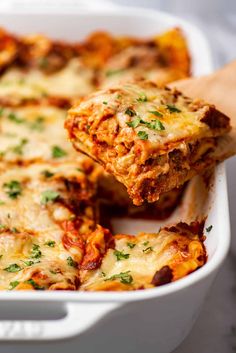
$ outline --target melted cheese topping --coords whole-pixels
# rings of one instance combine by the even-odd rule
[[[63,126],[66,113],[64,110],[54,107],[34,105],[30,106],[15,108],[3,108],[1,113],[0,128],[1,133],[0,146],[0,154],[2,160],[12,163],[18,161],[30,162],[37,161],[59,160],[64,161],[72,158],[76,158],[76,154],[73,149],[67,138],[65,130]],[[55,154],[55,146],[59,147],[63,151]]]
[[[112,89],[103,90],[91,95],[77,106],[70,110],[70,114],[78,117],[83,116],[88,116],[88,123],[91,127],[93,123],[96,128],[99,121],[103,122],[102,117],[107,114],[114,115],[119,127],[119,134],[113,143],[127,141],[140,140],[138,135],[141,130],[148,136],[148,140],[157,148],[174,141],[183,140],[190,140],[198,138],[212,136],[212,130],[204,123],[201,120],[209,109],[209,105],[205,104],[201,104],[198,109],[191,111],[191,101],[187,101],[181,94],[176,99],[174,92],[168,91],[149,84],[141,83],[139,84],[127,84],[112,86]],[[163,129],[151,128],[147,124],[158,121],[163,125]],[[129,127],[127,124],[139,118],[145,123],[140,122],[134,127]],[[171,111],[168,107],[173,107],[175,111]],[[105,124],[100,128],[104,130]],[[102,136],[107,138],[107,133]],[[127,113],[127,109],[132,111]],[[93,129],[90,129],[91,133],[93,133]]]
[[[52,231],[50,236],[42,233],[36,236],[28,233],[12,233],[7,231],[0,234],[0,252],[1,256],[0,263],[0,289],[23,289],[50,289],[50,287],[57,285],[57,288],[65,289],[67,288],[76,289],[76,281],[78,274],[76,268],[69,265],[67,259],[71,256],[70,252],[65,250],[61,242],[54,237],[54,232]]]
[[[197,236],[192,235],[192,237],[185,236],[162,229],[159,234],[141,234],[136,237],[120,236],[116,236],[115,245],[115,249],[109,249],[103,260],[100,268],[92,273],[84,273],[85,278],[81,288],[82,290],[107,290],[115,285],[117,289],[125,287],[135,289],[153,287],[152,279],[156,272],[165,266],[169,266],[173,273],[172,280],[176,280],[193,271],[199,267],[202,263],[204,255],[204,249],[202,244]],[[128,283],[123,283],[122,278],[122,274],[128,274]],[[202,259],[199,258],[202,254]]]
[[[57,72],[52,74],[46,74],[39,70],[35,69],[30,69],[26,71],[16,68],[9,69],[0,79],[0,99],[8,97],[13,100],[13,102],[25,99],[39,99],[49,95],[49,96],[68,97],[66,98],[78,97],[93,91],[92,78],[92,71],[82,65],[79,59],[72,59],[64,68]]]

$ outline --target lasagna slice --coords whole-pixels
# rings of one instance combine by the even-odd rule
[[[146,39],[129,37],[115,37],[107,33],[100,32],[94,33],[82,43],[81,49],[81,57],[85,65],[97,69],[97,75],[96,79],[99,85],[104,87],[112,83],[129,80],[140,77],[150,79],[162,85],[175,80],[186,77],[190,75],[190,60],[186,41],[182,31],[178,28],[174,28],[166,32]]]
[[[77,105],[70,109],[65,125],[69,133],[70,138],[75,148],[87,154],[103,165],[105,169],[125,185],[135,205],[141,205],[144,201],[153,202],[159,200],[159,195],[182,185],[188,180],[205,169],[213,165],[221,159],[220,154],[216,159],[214,154],[219,138],[228,133],[230,129],[229,118],[220,112],[213,106],[199,100],[192,100],[184,96],[175,89],[160,88],[150,81],[137,81],[139,82],[116,85],[87,96],[80,100]]]
[[[180,223],[175,226],[167,227],[160,230],[158,234],[150,234],[142,233],[138,236],[118,235],[114,236],[114,245],[106,253],[102,260],[100,267],[93,271],[80,270],[80,275],[81,283],[80,290],[91,291],[115,291],[145,289],[163,285],[177,280],[185,276],[203,266],[206,261],[206,252],[203,243],[204,238],[202,224],[194,223],[188,225],[184,223]]]

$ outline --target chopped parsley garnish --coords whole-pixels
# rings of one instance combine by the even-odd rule
[[[0,256],[0,259],[2,259],[3,255],[2,253]]]
[[[4,108],[2,106],[0,109],[0,118],[2,116],[4,112]]]
[[[46,242],[45,241],[45,245],[49,246],[50,247],[55,247],[55,241],[51,240],[50,240]]]
[[[28,143],[28,139],[24,138],[19,142],[19,144],[13,147],[12,148],[12,152],[16,153],[14,154],[22,155],[23,153],[23,147]]]
[[[169,110],[170,113],[179,113],[182,111],[175,106],[175,105],[168,104],[166,105],[168,110]]]
[[[31,124],[30,123],[30,128],[33,130],[39,131],[40,132],[44,130],[44,126],[45,118],[42,116],[38,116],[35,121]]]
[[[127,122],[125,123],[130,127],[135,128],[139,125],[141,120],[140,117],[137,116],[137,117],[132,120],[133,121]]]
[[[103,101],[103,104],[106,105],[109,103],[107,101]]]
[[[107,78],[108,77],[118,74],[122,73],[124,70],[125,69],[113,69],[111,70],[107,70],[106,73]]]
[[[154,250],[153,249],[150,245],[150,247],[148,247],[142,251],[145,253],[148,253]]]
[[[19,285],[19,281],[13,281],[9,283],[9,290],[12,290]]]
[[[54,174],[54,173],[51,172],[47,170],[44,170],[42,173],[42,175],[46,178],[50,178],[55,175]]]
[[[53,270],[50,270],[50,273],[55,274],[57,274],[57,272]]]
[[[149,241],[146,241],[142,244],[145,246],[147,246],[149,243]]]
[[[151,120],[151,122],[143,122],[147,127],[151,129],[160,131],[165,130],[165,128],[163,124],[162,124],[160,120],[156,119],[157,120]]]
[[[103,277],[107,277],[106,276],[105,272],[102,271],[101,273]]]
[[[41,258],[42,254],[41,249],[40,251],[40,246],[37,244],[33,244],[33,246],[31,252],[31,257],[35,259]]]
[[[162,117],[163,115],[163,114],[157,111],[147,111],[150,113],[158,117]]]
[[[135,243],[127,242],[127,246],[131,249],[132,249],[137,245]]]
[[[116,256],[117,260],[118,261],[122,260],[127,259],[129,258],[130,254],[127,253],[126,255],[123,251],[114,250],[114,255]]]
[[[44,191],[41,195],[41,204],[46,205],[47,203],[55,201],[59,197],[59,193],[55,191],[51,190],[48,190]]]
[[[147,102],[147,97],[144,93],[139,95],[141,96],[138,98],[137,99],[138,102]]]
[[[82,173],[84,173],[84,170],[78,167],[77,169],[76,167],[76,170]]]
[[[139,131],[137,135],[138,135],[138,137],[142,140],[147,140],[148,138],[148,134],[144,131]]]
[[[3,269],[8,272],[12,272],[12,273],[21,271],[23,269],[17,264],[15,263],[10,265],[7,267]]]
[[[7,227],[3,224],[0,224],[0,231],[5,229]]]
[[[155,120],[151,120],[151,122],[145,121],[143,120],[138,116],[131,121],[125,123],[130,127],[135,128],[140,124],[142,124],[146,126],[150,129],[161,131],[161,130],[165,130],[165,128],[163,124],[162,124],[160,120],[156,119]]]
[[[19,233],[19,231],[16,227],[12,227],[14,228],[11,228],[11,231],[14,233]]]
[[[105,281],[113,280],[118,279],[120,279],[120,282],[124,284],[131,284],[133,282],[133,278],[130,274],[130,271],[125,271],[127,272],[122,272],[118,274],[116,274],[112,276],[109,278],[105,279]]]
[[[67,152],[58,146],[53,146],[52,149],[52,157],[55,158],[59,158],[63,157],[67,155]]]
[[[132,117],[136,115],[136,112],[131,108],[127,108],[125,112],[125,114],[130,115],[128,116]]]
[[[39,286],[33,279],[28,279],[30,280],[25,281],[25,283],[32,285],[34,289],[39,290],[44,290],[44,288]]]
[[[5,202],[0,200],[0,205],[4,205],[5,203]]]
[[[210,232],[212,230],[213,226],[214,225],[211,225],[205,229],[207,230],[205,231]]]
[[[13,180],[11,181],[3,184],[3,187],[6,193],[11,199],[16,199],[20,194],[21,196],[22,188],[21,183],[15,180]]]
[[[77,262],[73,260],[71,256],[70,255],[67,259],[67,264],[72,267],[77,267]]]
[[[31,260],[26,260],[28,261],[23,261],[26,266],[31,266],[35,264],[35,262]]]
[[[14,113],[10,113],[8,116],[8,119],[15,123],[20,124],[25,122],[25,119],[19,117],[15,114]]]

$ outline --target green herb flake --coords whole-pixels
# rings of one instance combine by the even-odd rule
[[[51,240],[50,240],[46,242],[45,241],[45,245],[49,247],[55,247],[55,241]]]
[[[67,152],[58,146],[57,147],[56,145],[52,147],[52,157],[55,158],[59,158],[63,157],[67,155]]]
[[[11,228],[11,232],[15,233],[19,233],[19,231],[16,227],[12,227],[14,228]]]
[[[102,270],[101,275],[104,277],[106,277],[105,271],[104,273]]]
[[[113,69],[111,70],[107,70],[105,74],[106,74],[107,77],[111,77],[111,76],[119,74],[123,72],[125,70],[123,69]]]
[[[74,261],[70,255],[67,259],[67,264],[72,267],[77,267],[77,262]]]
[[[54,176],[54,173],[51,172],[47,170],[44,170],[42,173],[42,175],[46,178],[50,178]]]
[[[133,278],[130,274],[130,271],[125,271],[127,272],[122,272],[118,274],[116,274],[112,276],[109,278],[105,279],[105,281],[113,280],[118,279],[119,279],[121,283],[126,284],[131,284],[133,282]]]
[[[2,224],[0,224],[0,231],[6,229],[6,225]]]
[[[25,260],[27,261],[23,261],[26,266],[31,266],[35,264],[35,262],[31,260]]]
[[[147,127],[153,130],[161,131],[166,129],[165,128],[161,121],[157,119],[155,120],[150,121],[152,122],[144,122]]]
[[[147,102],[148,98],[147,100],[147,96],[143,93],[139,95],[141,96],[138,98],[137,97],[137,101],[141,103],[142,102]]]
[[[82,173],[84,173],[84,170],[83,169],[78,167],[77,169],[76,167],[76,170]]]
[[[0,107],[0,118],[2,116],[4,112],[4,108],[2,107]]]
[[[19,142],[19,144],[13,147],[12,148],[12,152],[13,152],[18,155],[23,155],[23,150],[24,146],[28,143],[28,139],[24,138]]]
[[[3,184],[3,187],[6,193],[11,199],[16,199],[20,194],[21,196],[22,191],[22,187],[20,182],[15,180],[13,180],[11,181]]]
[[[147,246],[149,243],[149,241],[146,241],[142,244],[145,246]]]
[[[206,230],[208,233],[212,230],[213,226],[214,225],[210,225],[210,226],[206,228]]]
[[[50,270],[50,273],[55,274],[53,275],[57,274],[57,272],[53,270]]]
[[[51,190],[48,190],[44,191],[41,195],[41,203],[42,205],[46,205],[47,203],[56,201],[58,199],[59,195],[59,193],[55,191]]]
[[[2,259],[3,255],[2,253],[0,256],[0,261]]]
[[[37,244],[33,244],[31,252],[31,256],[32,258],[37,259],[41,258],[42,254],[41,249],[40,251],[40,246]]]
[[[148,140],[148,134],[144,131],[139,131],[137,135],[138,135],[138,137],[142,140]]]
[[[106,105],[109,103],[107,101],[103,101],[103,104]]]
[[[127,246],[131,249],[132,249],[137,245],[135,243],[127,242]]]
[[[32,285],[34,289],[39,290],[44,290],[44,287],[40,287],[33,279],[28,279],[30,280],[25,281],[25,283]]]
[[[142,251],[145,253],[149,253],[153,251],[153,248],[151,246],[146,248]]]
[[[123,251],[114,250],[114,255],[116,256],[117,260],[118,261],[122,260],[127,259],[129,258],[130,254],[127,253],[126,255]]]
[[[8,116],[8,119],[13,122],[19,124],[21,124],[25,122],[25,119],[19,117],[15,114],[11,112]]]
[[[8,266],[9,267],[4,268],[5,271],[13,273],[21,271],[23,269],[17,264],[15,263]]]
[[[0,200],[0,206],[3,205],[5,205],[5,202]]]
[[[166,106],[170,113],[179,113],[182,111],[175,106],[176,105],[167,104]]]
[[[136,114],[135,110],[131,108],[127,108],[125,111],[125,114],[129,115],[131,117],[135,116]]]
[[[13,281],[9,283],[9,290],[12,290],[18,286],[20,282],[18,281]]]
[[[41,57],[38,62],[39,63],[39,67],[42,69],[46,69],[48,67],[49,61],[48,63],[48,58],[46,57]]]
[[[40,132],[42,132],[44,129],[45,118],[42,116],[38,116],[34,122],[29,125],[30,129],[33,130]]]
[[[137,117],[132,120],[133,121],[127,122],[125,123],[130,127],[135,128],[139,125],[141,120],[140,117],[137,116]]]
[[[155,110],[153,111],[147,111],[150,113],[158,117],[162,117],[163,115],[163,114]]]

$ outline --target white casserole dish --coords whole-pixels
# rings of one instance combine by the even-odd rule
[[[157,288],[143,291],[129,292],[57,292],[0,292],[0,314],[3,307],[21,308],[29,311],[32,307],[47,308],[47,305],[60,305],[65,312],[65,316],[59,320],[29,320],[25,321],[17,320],[7,320],[0,321],[0,340],[47,340],[60,339],[83,333],[78,351],[87,351],[86,346],[91,343],[91,333],[94,344],[103,341],[103,351],[120,352],[121,347],[125,347],[125,352],[133,352],[137,346],[143,351],[163,353],[171,352],[186,337],[197,317],[204,299],[211,284],[228,251],[230,240],[229,218],[226,179],[224,165],[220,164],[216,169],[213,188],[211,189],[210,202],[207,224],[212,224],[213,228],[207,237],[206,246],[209,257],[206,265],[192,274],[176,282]],[[13,13],[0,15],[0,25],[16,33],[42,32],[51,37],[70,40],[77,40],[96,30],[106,30],[116,34],[122,34],[147,37],[177,25],[183,29],[187,37],[193,62],[192,70],[194,75],[211,73],[212,67],[210,51],[203,35],[193,26],[178,18],[158,11],[120,7],[112,8],[105,10],[81,10],[77,13],[57,14],[19,14]],[[139,222],[125,221],[117,227],[133,233],[146,230],[155,231],[159,228],[160,222]]]

